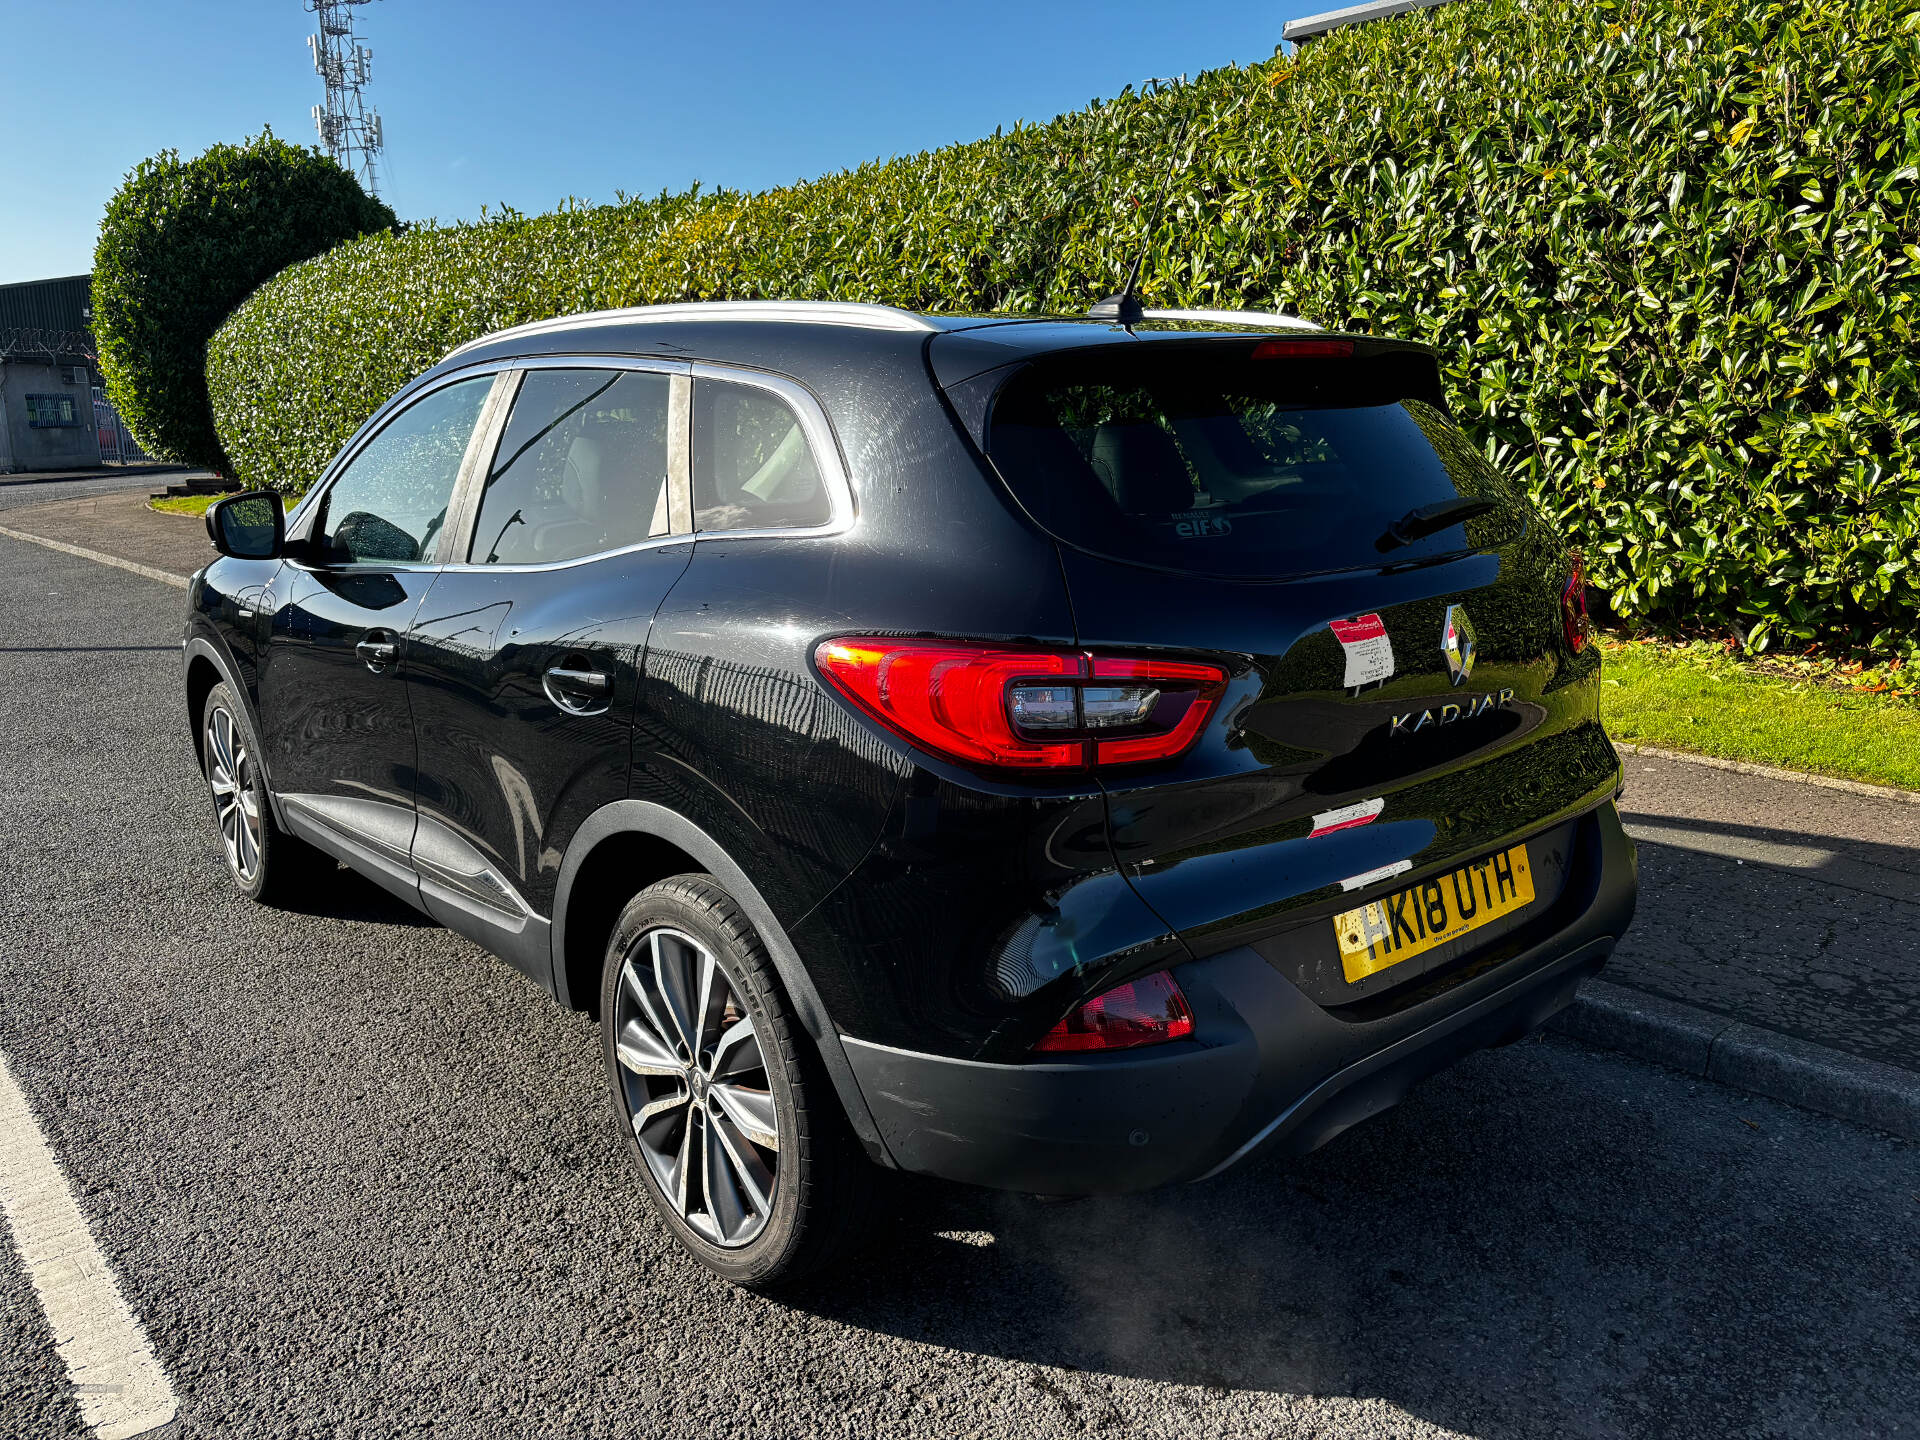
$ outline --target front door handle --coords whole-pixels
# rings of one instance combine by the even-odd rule
[[[556,664],[545,672],[543,687],[550,700],[559,708],[571,714],[584,715],[598,714],[606,710],[612,687],[611,677],[596,670]]]
[[[369,632],[355,647],[356,653],[373,673],[382,673],[397,660],[398,652],[397,636],[392,631],[377,629]]]

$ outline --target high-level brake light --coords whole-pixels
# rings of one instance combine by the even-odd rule
[[[1078,769],[1093,765],[1141,763],[1177,757],[1193,744],[1225,688],[1227,672],[1213,664],[1018,648],[985,642],[845,637],[820,642],[814,660],[822,676],[867,715],[927,751],[968,764],[1029,770]]]
[[[1116,1050],[1166,1042],[1192,1035],[1194,1025],[1191,1008],[1170,971],[1160,971],[1117,986],[1080,1004],[1034,1045],[1035,1052],[1080,1052]]]
[[[1349,358],[1355,353],[1352,339],[1325,337],[1302,337],[1264,340],[1257,344],[1252,351],[1251,360],[1289,358]]]

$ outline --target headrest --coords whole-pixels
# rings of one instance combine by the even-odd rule
[[[1189,509],[1193,502],[1193,488],[1186,464],[1174,439],[1160,426],[1151,422],[1133,423],[1107,422],[1096,428],[1088,459],[1121,510],[1130,514],[1165,514]]]
[[[591,430],[585,430],[573,438],[569,444],[562,482],[562,498],[565,504],[578,515],[586,519],[600,518],[604,499],[604,448],[598,435]]]

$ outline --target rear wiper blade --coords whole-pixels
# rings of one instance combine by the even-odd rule
[[[1375,542],[1377,550],[1384,552],[1406,545],[1454,525],[1487,513],[1497,508],[1494,501],[1476,498],[1458,497],[1454,499],[1414,508],[1391,524]]]

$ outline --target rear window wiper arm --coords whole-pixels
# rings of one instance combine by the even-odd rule
[[[1386,530],[1376,541],[1376,548],[1382,552],[1410,544],[1417,540],[1496,509],[1495,502],[1481,498],[1459,497],[1414,508],[1388,526]]]

